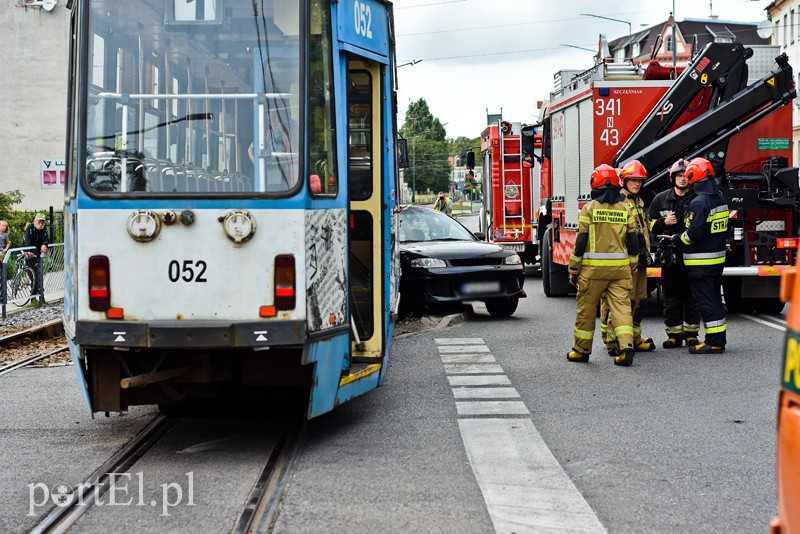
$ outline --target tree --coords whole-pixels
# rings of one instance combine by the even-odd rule
[[[448,159],[448,145],[446,141],[446,132],[444,126],[438,118],[433,117],[425,100],[422,98],[410,104],[406,113],[404,124],[400,129],[400,134],[408,140],[410,168],[405,173],[406,181],[410,187],[415,187],[417,191],[423,191],[427,189],[448,191],[451,177],[451,169]]]

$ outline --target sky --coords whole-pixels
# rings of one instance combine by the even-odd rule
[[[676,19],[708,19],[711,12],[719,20],[759,22],[767,18],[765,9],[771,0],[632,0],[610,1],[583,0],[394,0],[398,71],[398,121],[402,125],[409,103],[424,97],[433,115],[444,124],[449,138],[460,137],[477,138],[485,128],[487,109],[490,114],[503,113],[503,120],[532,124],[537,119],[536,100],[548,100],[556,71],[564,69],[587,69],[592,67],[600,34],[606,35],[608,41],[627,35],[630,28],[635,32],[666,21],[675,5]],[[591,14],[620,20],[615,21],[582,15]],[[586,52],[572,46],[593,49]]]

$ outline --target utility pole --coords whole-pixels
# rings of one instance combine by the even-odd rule
[[[415,147],[415,140],[416,139],[412,138],[412,159],[413,163],[412,168],[412,204],[416,203],[416,170]]]

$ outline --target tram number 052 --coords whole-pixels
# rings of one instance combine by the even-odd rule
[[[174,283],[180,280],[188,282],[204,283],[208,281],[205,277],[207,266],[206,262],[202,260],[192,261],[194,260],[183,260],[182,263],[176,260],[172,260],[169,264],[168,271],[169,280]]]

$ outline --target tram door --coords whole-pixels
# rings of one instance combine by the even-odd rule
[[[353,361],[368,361],[380,358],[382,351],[383,329],[382,301],[383,289],[383,245],[381,241],[383,219],[381,198],[383,149],[381,123],[381,94],[383,66],[370,60],[351,56],[348,61],[347,99],[348,121],[348,171],[350,252],[349,257],[350,312],[357,333],[364,350],[357,350],[357,339],[353,339]]]

